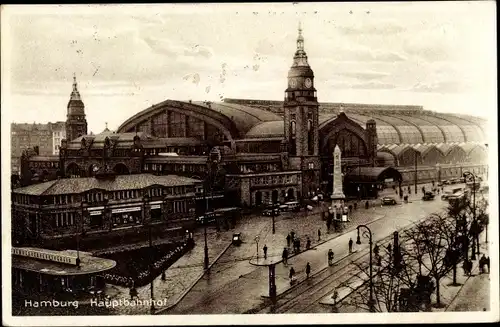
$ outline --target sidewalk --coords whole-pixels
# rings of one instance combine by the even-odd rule
[[[490,281],[490,272],[479,274],[479,259],[484,253],[487,258],[489,256],[488,249],[488,244],[485,243],[484,232],[481,236],[480,247],[481,254],[476,256],[477,260],[473,261],[473,266],[472,275],[465,280],[454,297],[452,297],[444,311],[490,311],[491,286]]]
[[[462,267],[462,262],[457,265],[457,286],[452,285],[453,281],[453,273],[452,271],[446,276],[440,280],[440,301],[443,307],[436,307],[436,291],[431,296],[432,305],[431,312],[459,311],[490,311],[490,273],[479,274],[479,260],[482,255],[488,256],[488,246],[485,242],[483,232],[480,248],[481,254],[476,256],[476,260],[473,260],[473,267],[471,276],[465,276]],[[342,290],[338,290],[339,294],[338,301],[338,312],[347,313],[360,312],[360,309],[349,304],[349,302],[339,302],[350,295],[350,290],[344,294],[340,294]],[[321,303],[332,306],[334,303],[330,295],[325,297]],[[368,292],[367,285],[357,291],[364,292]]]
[[[203,229],[198,229],[194,235],[196,244],[194,248],[166,270],[166,280],[162,281],[160,276],[154,280],[154,300],[162,300],[162,306],[157,308],[156,313],[160,313],[175,305],[200,281],[208,282],[213,287],[225,284],[242,276],[250,275],[256,268],[249,263],[252,258],[256,258],[257,251],[262,259],[264,245],[268,246],[268,257],[281,262],[281,255],[286,242],[286,237],[290,231],[295,230],[297,237],[301,239],[301,250],[305,250],[307,237],[311,239],[311,248],[316,247],[353,229],[357,224],[364,224],[383,218],[383,215],[374,215],[374,206],[380,206],[380,200],[370,200],[371,207],[365,210],[363,201],[358,202],[358,209],[353,211],[350,222],[344,227],[343,231],[327,233],[326,226],[326,221],[321,220],[321,213],[322,207],[318,205],[311,211],[304,210],[298,213],[287,212],[275,218],[275,234],[272,234],[272,217],[256,215],[244,216],[237,224],[236,229],[217,233],[212,226],[208,230],[209,261],[211,265],[216,264],[206,275],[203,268],[204,254],[204,242]],[[130,299],[128,288],[112,285],[107,285],[105,293],[111,300]],[[150,306],[120,306],[112,309],[112,314],[150,314]],[[150,284],[138,289],[139,299],[144,300],[150,299]],[[233,233],[241,232],[243,242],[239,247],[230,246]],[[259,236],[258,250],[255,240],[255,236]],[[318,241],[318,228],[321,232],[321,239]],[[288,278],[280,283],[289,284]],[[314,265],[313,264],[312,275],[318,265]],[[212,278],[214,274],[223,276],[216,276],[222,278]],[[340,258],[340,253],[336,254],[336,258]],[[287,275],[286,271],[279,275]],[[422,197],[419,190],[418,198]],[[294,256],[293,251],[289,258]]]
[[[166,281],[161,280],[161,275],[154,280],[154,299],[158,301],[161,300],[162,307],[156,307],[157,311],[176,304],[191,288],[204,274],[204,235],[201,231],[193,235],[196,243],[194,248],[179,259],[170,267],[166,271]],[[209,248],[209,262],[212,263],[229,247],[231,238],[222,234],[218,235],[212,231],[207,236],[207,240]],[[150,305],[136,306],[117,306],[111,309],[111,314],[129,315],[146,314],[150,314]],[[130,299],[128,288],[120,286],[107,284],[104,292],[111,300]],[[147,300],[151,299],[150,284],[137,289],[139,300]]]

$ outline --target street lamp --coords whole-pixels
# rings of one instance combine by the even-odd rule
[[[477,254],[481,253],[480,252],[479,243],[479,235],[478,231],[479,231],[477,222],[476,217],[476,183],[475,176],[472,172],[467,171],[462,173],[464,178],[471,177],[473,181],[472,191],[473,193],[473,221],[474,231],[473,240],[475,239],[476,240],[477,248]],[[472,251],[471,260],[475,260],[476,258],[474,246],[473,244]]]
[[[373,291],[373,273],[372,252],[372,233],[368,226],[364,225],[358,225],[357,228],[357,239],[356,244],[360,245],[361,244],[360,235],[360,228],[364,228],[368,231],[369,235],[369,244],[370,248],[369,257],[369,271],[370,285],[369,283],[370,291],[369,306],[370,312],[375,312],[374,304]]]
[[[151,280],[150,284],[151,304],[150,309],[152,313],[155,311],[154,302],[154,278],[152,278],[153,274],[153,258],[152,235],[152,231],[151,210],[149,204],[149,195],[145,194],[143,198],[144,206],[144,216],[146,221],[148,225],[149,249],[150,254],[149,267],[149,271]]]
[[[260,239],[258,235],[255,237],[256,246],[256,250],[257,250],[256,254],[257,260],[258,262],[259,254],[258,256],[259,251],[258,242],[259,244],[259,239]]]
[[[272,201],[271,200],[270,204],[272,219],[272,233],[275,234],[275,210],[276,204]]]
[[[208,245],[207,240],[207,226],[209,211],[209,201],[207,196],[206,195],[206,186],[204,189],[204,195],[206,202],[206,208],[203,221],[204,229],[204,268],[206,271],[209,267]]]

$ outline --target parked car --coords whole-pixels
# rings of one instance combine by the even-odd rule
[[[207,224],[211,224],[215,222],[216,220],[215,214],[211,213],[213,214],[209,214],[207,219],[206,220],[204,215],[197,217],[196,222],[197,220],[197,223],[202,225]]]
[[[425,193],[422,199],[425,201],[434,200],[435,196],[436,195],[432,192],[425,192]]]
[[[285,205],[287,205],[289,211],[300,211],[300,203],[297,201],[294,201],[290,202],[286,202]]]
[[[280,210],[277,208],[273,208],[275,209],[266,209],[262,212],[262,216],[271,216],[273,215],[273,211],[274,211],[274,215],[276,216],[280,215]]]
[[[383,198],[382,199],[382,205],[396,205],[397,203],[395,199],[391,197],[385,197]]]
[[[279,205],[278,210],[279,208],[280,212],[283,212],[288,211],[288,205],[284,204],[280,204],[282,205]]]
[[[446,200],[451,196],[454,194],[450,191],[446,191],[441,195],[441,199],[444,200]]]
[[[241,245],[242,241],[241,233],[234,233],[232,239],[232,243],[233,245],[237,245],[237,246]]]

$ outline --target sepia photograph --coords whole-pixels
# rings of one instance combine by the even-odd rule
[[[310,324],[489,322],[499,321],[498,183],[496,5],[495,1],[450,1],[442,2],[234,3],[59,5],[1,6],[2,256],[2,321],[9,326],[151,325]]]

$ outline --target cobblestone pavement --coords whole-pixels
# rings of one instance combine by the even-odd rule
[[[272,235],[272,217],[255,217],[248,228],[240,227],[236,228],[243,233],[244,243],[239,247],[231,247],[213,267],[210,275],[205,275],[178,305],[165,313],[176,314],[198,313],[202,314],[215,313],[242,313],[258,305],[262,302],[261,296],[268,292],[268,269],[264,267],[256,267],[248,261],[253,258],[255,262],[256,250],[255,236],[259,235],[259,257],[262,262],[262,248],[265,243],[268,247],[269,260],[280,261],[283,248],[286,244],[286,236],[290,230],[294,229],[301,238],[311,235],[312,247],[317,248],[317,228],[323,228],[322,240],[336,238],[343,233],[326,233],[326,223],[322,221],[318,211],[307,215],[302,212],[292,218],[285,215],[280,216],[276,221],[276,234]],[[411,204],[402,204],[395,206],[380,206],[380,200],[374,202],[377,206],[372,205],[369,209],[359,208],[351,215],[351,221],[346,228],[345,233],[359,224],[367,224],[374,220],[381,219],[380,225],[385,225],[382,221],[384,216],[393,214],[391,228],[400,224],[407,225],[413,217],[419,216],[423,213],[422,206],[426,207],[426,213],[433,212],[444,206],[443,201],[439,200],[424,202],[414,197]],[[297,266],[297,273],[303,275],[303,269],[307,261],[311,261],[313,274],[323,264],[326,268],[326,254],[329,244],[322,244],[319,249],[313,249],[304,252],[295,258],[290,258],[290,262]],[[288,268],[280,264],[276,266],[276,282],[279,294],[281,288],[288,286]],[[336,258],[340,258],[340,252],[347,251],[347,243],[350,237],[346,238],[334,246],[343,248],[338,251],[334,250]],[[355,241],[355,232],[351,232],[350,236]],[[411,211],[411,219],[407,217]],[[305,243],[303,238],[301,245]]]
[[[211,270],[210,274],[204,275],[203,265],[204,249],[204,237],[202,228],[198,229],[194,235],[196,246],[189,252],[172,265],[166,272],[166,280],[162,281],[159,276],[154,280],[154,298],[160,306],[155,309],[168,308],[176,303],[201,278],[200,283],[206,282],[213,288],[226,284],[229,280],[250,274],[256,269],[247,262],[257,254],[255,236],[259,235],[259,255],[263,256],[262,249],[265,243],[267,245],[269,258],[281,259],[281,254],[286,241],[286,235],[293,230],[297,232],[297,236],[301,239],[301,248],[305,248],[307,236],[311,239],[313,247],[320,243],[338,236],[340,233],[328,233],[326,229],[326,222],[321,220],[320,211],[326,209],[317,206],[311,211],[303,211],[299,213],[285,213],[275,218],[275,224],[276,234],[272,234],[272,217],[254,216],[247,216],[242,219],[235,230],[225,231],[217,233],[213,227],[208,228],[208,236],[209,258],[210,264],[223,252],[231,241],[233,232],[242,232],[243,244],[239,247],[230,247]],[[367,210],[363,208],[365,201],[358,201],[358,209],[352,214],[352,222],[347,224],[346,229],[355,224],[360,224],[380,218],[384,215],[374,215],[374,208],[379,206],[381,200],[369,200],[371,208]],[[140,306],[118,306],[110,310],[110,314],[150,314],[149,304]],[[105,293],[112,300],[129,299],[129,288],[113,285],[107,285]],[[150,284],[137,289],[139,299],[145,300],[151,299],[150,290]],[[380,192],[380,197],[389,196],[398,197],[391,188]],[[410,195],[410,201],[421,197],[421,185],[418,185],[419,193]],[[223,274],[229,278],[213,278],[213,274]],[[318,229],[321,229],[321,241],[318,243]],[[431,184],[425,184],[426,189],[430,188]]]
[[[196,243],[195,247],[178,260],[170,267],[166,271],[166,281],[161,280],[161,275],[154,280],[154,298],[157,302],[156,309],[161,309],[174,304],[182,294],[191,288],[193,283],[197,281],[203,273],[204,249],[204,236],[203,231],[200,231],[193,236]],[[211,262],[223,252],[231,241],[229,237],[215,233],[211,228],[208,233],[207,240],[209,248],[209,258]],[[147,302],[146,305],[130,306],[117,306],[111,310],[111,314],[150,314],[150,306]],[[130,299],[128,288],[114,285],[107,285],[105,292],[111,300]],[[150,289],[150,284],[137,289],[139,299],[144,300],[151,299]]]

